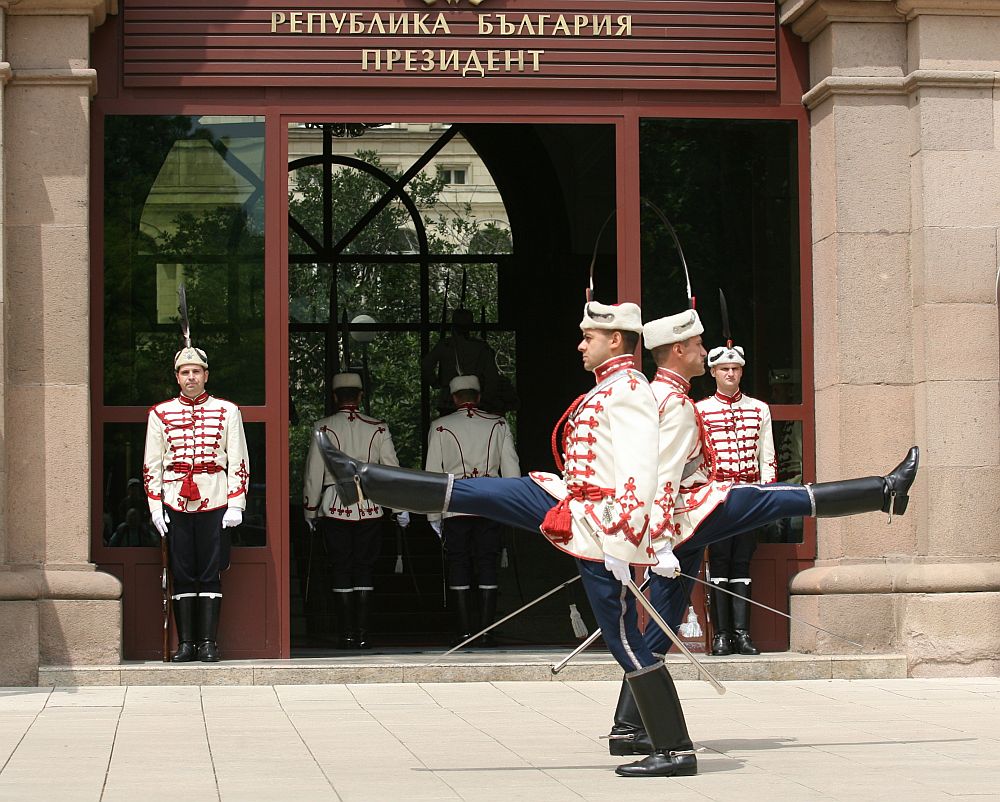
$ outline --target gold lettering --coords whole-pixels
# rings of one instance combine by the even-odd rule
[[[374,71],[381,71],[381,51],[376,50],[362,49],[362,71],[368,71],[369,67],[369,59],[372,58],[374,65]]]
[[[390,24],[389,31],[390,35],[409,34],[409,14],[403,14],[390,14],[389,22]]]
[[[530,17],[528,15],[524,15],[517,31],[517,36],[537,36],[536,31],[532,24]]]
[[[459,68],[459,51],[455,49],[448,51],[442,49],[440,52],[440,67],[442,71],[453,70],[457,72]]]
[[[320,12],[309,12],[307,15],[307,33],[312,34],[314,31],[314,21],[318,21],[319,33],[326,34],[326,18],[324,13]]]
[[[600,17],[594,14],[594,35],[601,36],[603,31],[607,35],[611,35],[612,27],[611,16],[607,15]]]
[[[390,49],[386,51],[386,59],[387,71],[391,72],[396,62],[400,61],[401,53],[398,49]]]
[[[289,28],[289,32],[293,34],[302,33],[301,27],[303,12],[290,12]]]
[[[556,20],[552,31],[552,35],[557,35],[561,33],[566,36],[570,36],[570,30],[564,15],[560,14]]]
[[[287,18],[285,12],[271,12],[271,32],[275,34],[278,26],[285,23]]]
[[[423,62],[420,68],[422,72],[431,72],[435,69],[434,55],[434,51],[429,49],[425,49],[421,51]]]
[[[483,14],[478,16],[478,33],[481,35],[488,35],[492,33],[494,29],[494,24],[490,21],[491,15],[489,14]]]
[[[573,24],[574,35],[580,36],[583,29],[589,25],[589,17],[586,15],[574,15],[574,26]]]
[[[451,31],[444,14],[438,12],[438,14],[431,32],[435,34],[440,30],[444,34],[450,35]]]
[[[632,19],[631,15],[622,15],[617,18],[618,29],[615,33],[615,36],[631,36],[632,32]]]
[[[517,72],[524,72],[524,51],[522,50],[514,51],[506,50],[504,51],[505,59],[505,71],[509,73],[515,60],[517,63]]]
[[[532,66],[534,72],[538,72],[540,68],[540,56],[546,51],[542,50],[526,50],[527,53],[532,56]]]
[[[413,33],[416,35],[421,33],[425,35],[430,35],[431,31],[427,27],[426,22],[430,14],[422,14],[414,13],[413,18]]]
[[[347,14],[345,13],[340,14],[339,16],[333,12],[329,12],[331,21],[337,34],[340,34],[343,26],[347,18]]]
[[[470,74],[478,71],[480,77],[485,77],[485,73],[478,54],[477,50],[471,50],[462,71],[462,77],[465,77]]]

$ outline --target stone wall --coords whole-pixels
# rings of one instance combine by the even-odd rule
[[[11,0],[0,4],[0,116],[4,138],[0,142],[0,267],[3,316],[0,380],[0,437],[0,643],[0,685],[35,683],[39,662],[63,664],[116,661],[120,658],[121,622],[120,583],[90,563],[89,290],[89,225],[90,99],[96,89],[96,75],[89,65],[90,32],[107,12],[106,0]]]
[[[931,8],[909,0],[786,0],[781,19],[810,45],[811,88],[802,100],[810,110],[817,456],[818,481],[883,472],[894,465],[912,442],[922,446],[921,468],[906,518],[871,515],[819,522],[817,563],[792,581],[792,613],[860,641],[874,651],[904,651],[912,675],[996,674],[1000,667],[1000,396],[998,392],[997,240],[1000,229],[1000,124],[995,83],[1000,64],[1000,3],[995,0],[936,0]],[[852,648],[806,627],[792,625],[792,650],[829,652],[848,651]]]

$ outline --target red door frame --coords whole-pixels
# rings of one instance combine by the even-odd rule
[[[639,209],[639,123],[641,118],[682,118],[788,120],[797,124],[803,404],[771,407],[774,420],[803,420],[803,478],[810,482],[815,476],[812,290],[808,114],[800,102],[807,76],[804,47],[779,30],[779,93],[513,90],[365,90],[315,91],[304,88],[162,90],[125,90],[119,85],[117,47],[95,47],[94,53],[103,91],[93,103],[91,150],[91,362],[92,500],[102,499],[102,433],[105,422],[145,422],[146,408],[103,406],[103,123],[105,114],[159,114],[264,116],[265,124],[265,404],[243,408],[244,420],[266,424],[267,542],[264,564],[270,586],[265,615],[265,648],[251,653],[227,653],[233,657],[286,657],[290,656],[288,497],[288,397],[281,389],[288,386],[287,123],[302,120],[438,122],[573,123],[612,124],[616,127],[616,174],[618,254],[618,283],[620,300],[641,300]],[[816,551],[815,525],[809,520],[802,544],[761,544],[754,565],[771,565],[771,591],[760,581],[758,598],[787,611],[788,595],[776,581],[812,564]],[[137,587],[160,569],[153,549],[106,549],[100,540],[102,504],[92,503],[92,560]],[[754,636],[764,649],[787,649],[788,629],[779,618],[754,615]],[[152,596],[158,613],[158,584],[133,602],[142,605],[142,613],[128,609],[133,600],[126,600],[126,643],[134,642],[137,630],[148,628]],[[250,560],[249,549],[234,549],[234,563]],[[97,30],[104,42],[115,41],[115,30]]]

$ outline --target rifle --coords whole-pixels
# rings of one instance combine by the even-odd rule
[[[162,662],[170,662],[169,647],[170,592],[169,557],[167,540],[166,536],[161,536],[161,585],[163,610],[162,643]]]

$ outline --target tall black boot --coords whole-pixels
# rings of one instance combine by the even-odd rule
[[[726,590],[731,588],[728,581],[712,578],[711,583],[710,598],[711,612],[714,631],[711,654],[717,656],[731,655],[733,651],[733,629],[731,611],[731,597],[718,589]]]
[[[452,596],[458,630],[458,636],[455,641],[456,645],[467,639],[471,636],[470,613],[471,590],[467,588],[456,589],[452,588]]]
[[[198,596],[198,627],[199,635],[198,658],[203,662],[219,662],[220,654],[217,644],[217,636],[222,600],[221,596],[208,597],[204,596]]]
[[[361,496],[380,505],[387,506],[399,511],[409,511],[423,514],[443,512],[454,478],[449,474],[435,473],[363,462],[352,458],[337,449],[332,445],[324,432],[316,431],[315,437],[322,458],[328,470],[333,474],[338,495],[345,505],[355,504]]]
[[[481,588],[481,624],[480,629],[484,629],[489,626],[495,621],[496,615],[498,592],[498,588]],[[482,647],[491,648],[496,647],[497,643],[491,630],[480,637],[477,644]]]
[[[196,659],[197,655],[195,628],[195,605],[197,600],[197,596],[185,596],[173,600],[174,619],[178,637],[178,648],[171,658],[172,662],[188,662]]]
[[[333,592],[335,617],[338,635],[338,649],[352,649],[356,646],[353,634],[355,617],[354,590],[342,591],[335,588]]]
[[[369,638],[369,621],[373,590],[354,590],[356,599],[354,639],[356,649],[371,649]]]
[[[627,680],[623,679],[619,697],[614,716],[614,721],[609,738],[609,753],[614,756],[624,756],[638,754],[651,754],[653,750],[649,737],[642,723],[642,719]]]
[[[617,775],[630,777],[652,777],[691,776],[697,774],[697,762],[692,743],[687,730],[682,708],[671,676],[663,664],[658,664],[625,675],[653,749],[652,753],[642,760],[620,766],[616,770]]]
[[[750,579],[744,579],[730,580],[729,589],[740,596],[740,598],[730,597],[732,605],[734,638],[733,647],[735,652],[742,655],[757,655],[761,653],[752,642],[749,631],[750,605],[748,600],[751,596],[750,585]]]
[[[836,517],[865,512],[880,511],[898,515],[904,514],[908,504],[908,492],[915,478],[919,463],[919,447],[913,446],[900,464],[890,473],[883,477],[869,477],[809,485],[815,508],[815,517]]]

